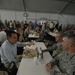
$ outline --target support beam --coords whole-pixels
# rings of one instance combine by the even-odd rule
[[[59,1],[66,2],[70,2],[72,0],[49,0],[52,1]],[[75,0],[73,0],[72,3],[75,3]]]
[[[58,1],[69,2],[71,0],[49,0],[52,1]]]
[[[70,0],[70,2],[69,2],[60,10],[59,14],[60,14],[70,5],[73,1],[74,0]]]
[[[26,7],[25,0],[23,0],[24,11],[26,12]]]

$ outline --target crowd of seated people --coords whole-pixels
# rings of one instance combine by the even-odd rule
[[[53,58],[53,60],[46,64],[45,67],[45,68],[48,73],[49,71],[51,75],[73,75],[73,74],[75,71],[75,38],[74,40],[75,36],[75,30],[74,26],[70,27],[69,24],[66,29],[64,30],[66,31],[62,31],[62,25],[59,25],[58,21],[56,25],[53,23],[53,20],[49,25],[48,23],[44,23],[44,25],[45,26],[43,31],[42,29],[44,28],[42,28],[43,26],[39,25],[41,24],[36,22],[34,24],[31,20],[29,23],[26,21],[21,21],[23,22],[17,21],[13,20],[15,21],[10,20],[10,21],[5,20],[5,21],[4,25],[1,21],[0,24],[0,39],[2,38],[3,40],[4,41],[0,40],[1,44],[0,52],[2,63],[6,64],[5,65],[5,66],[12,61],[16,62],[16,63],[20,61],[21,61],[21,56],[17,57],[17,55],[21,55],[23,52],[23,46],[26,46],[24,45],[29,44],[25,42],[29,42],[28,36],[33,30],[33,32],[37,32],[39,34],[39,38],[34,41],[38,42],[42,42],[47,41],[49,42],[47,47],[49,47],[45,50],[42,51],[49,51]],[[55,70],[53,70],[53,66],[56,64],[57,64],[61,72],[59,72]],[[47,33],[46,30],[48,30],[48,34],[50,32],[57,34],[54,36],[51,35],[49,36],[45,33]],[[55,37],[55,43],[52,39],[52,38],[54,39]],[[51,42],[53,41],[54,43]],[[3,34],[5,35],[2,35]]]
[[[62,45],[64,33],[62,32],[57,32],[55,36],[56,42],[58,43],[56,43],[44,50],[42,51],[49,51],[54,59],[54,57],[55,57],[63,51],[65,50],[63,49]]]
[[[40,23],[37,23],[37,21],[33,22],[31,20],[30,22],[24,21],[21,22],[21,21],[10,20],[10,21],[5,20],[5,23],[2,23],[2,21],[0,21],[0,26],[2,26],[4,28],[4,30],[8,30],[8,29],[11,29],[17,31],[19,35],[20,35],[18,39],[18,41],[21,41],[22,42],[22,41],[28,41],[29,39],[28,39],[28,36],[31,33],[31,31],[34,31],[36,32],[39,33],[39,39],[36,39],[36,41],[42,41],[43,42],[45,40],[51,41],[50,43],[49,42],[47,46],[50,44],[50,46],[52,46],[52,44],[56,43],[55,38],[53,36],[49,35],[44,31],[49,30],[48,32],[53,32],[54,33],[62,31],[62,25],[59,24],[58,20],[56,24],[52,20],[49,24],[48,22],[43,23],[43,25],[41,25]],[[67,25],[66,29],[65,29],[66,32],[67,30],[75,31],[75,27],[73,25],[71,26],[71,25]],[[52,27],[52,29],[50,27]],[[53,43],[51,44],[51,42]],[[43,26],[45,26],[43,27]],[[43,29],[45,29],[43,30]],[[53,39],[52,38],[53,38]],[[52,42],[53,41],[53,42]]]
[[[39,36],[41,37],[41,36],[44,36],[46,40],[52,40],[53,41],[54,40],[55,43],[55,40],[54,39],[52,40],[51,36],[50,37],[48,35],[45,34],[41,35],[41,33],[43,33],[44,32],[45,33],[45,30],[48,30],[52,32],[59,32],[62,31],[62,25],[59,24],[59,22],[57,21],[56,25],[53,21],[52,21],[48,23],[48,22],[43,23],[43,25],[41,25],[40,23],[37,23],[37,21],[33,22],[31,21],[30,22],[24,21],[21,22],[21,21],[10,20],[10,21],[5,20],[5,23],[2,23],[2,21],[0,21],[0,25],[2,25],[2,26],[4,29],[12,29],[12,30],[16,30],[17,31],[19,27],[22,27],[20,29],[22,29],[22,31],[19,33],[21,36],[19,37],[20,39],[18,40],[23,41],[24,39],[26,42],[28,39],[27,39],[31,29],[32,30],[35,31],[40,34]],[[71,25],[69,26],[68,24],[66,28],[65,31],[67,31],[67,30],[75,31],[74,26],[72,27]],[[37,41],[41,41],[38,38]],[[51,27],[53,28],[51,29]],[[42,38],[41,40],[43,40]],[[43,30],[43,29],[45,29]],[[70,26],[71,26],[71,27]],[[51,38],[51,39],[50,39]]]

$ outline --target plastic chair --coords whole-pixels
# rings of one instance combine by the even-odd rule
[[[16,75],[16,74],[18,70],[18,69],[14,61],[12,61],[9,65],[8,69],[8,73],[11,75]]]

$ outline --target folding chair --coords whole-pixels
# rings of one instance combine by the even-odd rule
[[[16,75],[18,69],[15,63],[16,62],[11,61],[13,62],[9,63],[9,67],[8,65],[7,69],[1,61],[1,55],[0,58],[0,71],[4,71],[4,75],[5,75],[5,71],[8,75]]]

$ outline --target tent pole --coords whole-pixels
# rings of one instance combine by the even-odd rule
[[[74,1],[72,0],[66,4],[60,11],[59,14],[63,13],[66,8]]]

